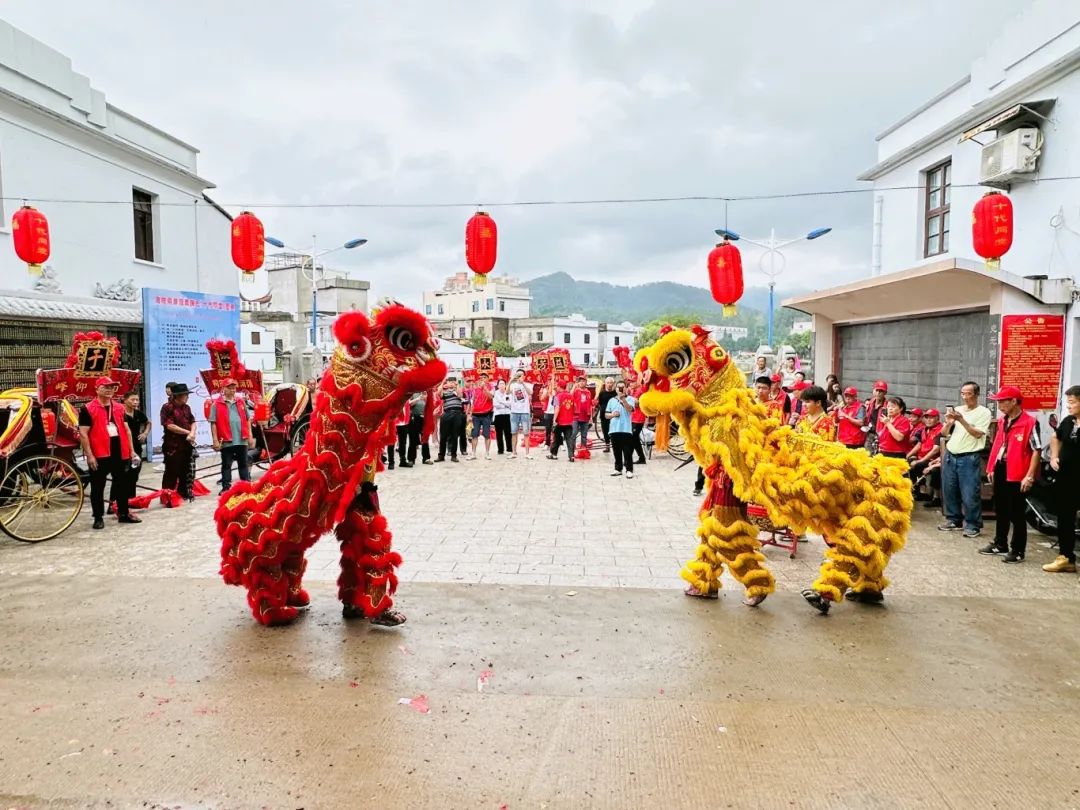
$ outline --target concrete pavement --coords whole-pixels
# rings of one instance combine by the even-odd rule
[[[410,622],[396,632],[342,622],[332,589],[334,549],[326,539],[312,554],[313,607],[292,627],[268,630],[252,623],[240,591],[217,582],[209,500],[177,510],[150,510],[142,526],[75,531],[35,548],[0,540],[0,586],[6,611],[0,658],[0,807],[612,807],[1080,807],[1080,735],[1075,720],[1080,704],[1080,587],[1076,576],[1043,574],[1036,566],[1051,555],[1033,534],[1028,562],[1015,567],[975,554],[972,542],[936,532],[925,514],[894,565],[886,609],[844,604],[821,618],[793,593],[811,580],[822,546],[815,540],[793,560],[774,548],[768,551],[781,591],[756,611],[742,607],[733,587],[716,603],[685,599],[676,592],[678,566],[693,547],[693,471],[659,458],[632,481],[610,478],[604,462],[484,461],[399,470],[382,477],[380,495],[408,565],[398,599]],[[424,695],[430,710],[425,714],[397,701]]]

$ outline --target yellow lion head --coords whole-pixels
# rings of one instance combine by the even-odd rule
[[[640,349],[635,358],[635,365],[640,373],[643,392],[640,397],[640,408],[649,415],[671,414],[690,410],[706,390],[729,389],[744,386],[743,377],[726,351],[713,340],[709,332],[698,324],[688,329],[678,329],[668,326],[662,327],[659,338],[653,345]]]

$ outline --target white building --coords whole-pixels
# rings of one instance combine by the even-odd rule
[[[791,335],[798,335],[808,333],[813,331],[813,320],[801,320],[793,322],[790,332]]]
[[[720,325],[706,325],[705,327],[718,342],[734,341],[746,338],[749,334],[749,328],[725,324]]]
[[[511,343],[516,348],[535,346],[538,350],[546,344],[551,347],[567,349],[574,364],[580,366],[599,365],[601,356],[601,351],[599,343],[598,321],[586,319],[584,315],[576,313],[566,317],[553,316],[537,318],[525,318],[510,323]]]
[[[423,295],[423,313],[434,323],[451,320],[462,321],[497,318],[516,319],[529,317],[531,296],[527,288],[520,286],[517,280],[503,276],[489,278],[484,287],[476,287],[471,272],[461,272],[447,279],[442,290],[426,291]]]
[[[859,178],[875,183],[870,279],[784,302],[814,315],[815,352],[821,376],[833,370],[845,382],[864,386],[882,374],[891,374],[901,393],[921,404],[955,402],[957,384],[968,378],[990,389],[998,384],[999,338],[1005,315],[1065,314],[1064,387],[1080,381],[1080,351],[1075,340],[1078,318],[1076,279],[1080,259],[1080,106],[1080,5],[1036,0],[1007,25],[965,76],[878,136],[878,163]],[[1005,188],[1015,208],[1015,241],[998,269],[989,272],[972,248],[972,210],[977,200],[993,188]],[[1001,175],[1016,160],[1020,173]]]
[[[602,323],[598,325],[599,356],[600,360],[598,365],[611,366],[617,365],[617,361],[613,352],[613,348],[620,346],[629,346],[633,352],[634,341],[642,328],[625,321],[620,324]]]
[[[241,342],[239,348],[240,361],[249,369],[255,370],[270,371],[276,370],[278,365],[275,348],[276,334],[273,330],[258,324],[245,322],[241,324]]]
[[[213,184],[198,175],[196,148],[108,103],[87,77],[74,71],[67,57],[0,20],[0,199],[0,226],[0,325],[12,327],[0,331],[0,386],[31,383],[36,366],[64,362],[74,332],[100,328],[120,338],[125,367],[141,368],[143,357],[140,294],[142,286],[221,294],[238,294],[238,272],[231,263],[229,217],[203,195]],[[12,198],[34,204],[49,220],[52,252],[44,276],[31,275],[13,251],[10,222],[17,205]],[[9,347],[33,343],[38,350],[24,364]]]
[[[245,302],[244,307],[251,321],[274,329],[285,350],[295,352],[301,351],[311,345],[312,314],[313,306],[317,307],[316,325],[316,344],[324,357],[328,357],[336,345],[332,332],[332,325],[337,316],[348,311],[368,311],[369,282],[348,278],[348,273],[327,268],[316,262],[316,297],[313,304],[312,296],[311,263],[302,255],[290,253],[277,253],[267,257],[265,271],[268,292],[257,301]],[[306,261],[306,274],[300,267]]]

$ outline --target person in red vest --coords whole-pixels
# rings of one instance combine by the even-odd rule
[[[770,392],[771,399],[775,404],[768,406],[770,416],[774,416],[781,420],[782,424],[787,422],[790,416],[792,407],[791,400],[786,391],[781,386],[782,378],[780,374],[774,374],[770,379],[770,383],[771,387]]]
[[[647,422],[647,416],[640,408],[640,395],[645,389],[635,382],[630,387],[631,396],[636,400],[631,414],[632,448],[636,456],[635,465],[646,465],[646,458],[641,437]]]
[[[885,409],[878,418],[878,449],[881,455],[886,457],[904,459],[911,448],[911,434],[913,429],[911,422],[904,414],[904,403],[899,397],[891,396],[886,399]]]
[[[567,390],[567,384],[564,380],[558,383],[558,390],[554,397],[555,437],[548,457],[553,460],[557,459],[560,446],[565,443],[568,449],[569,460],[572,464],[575,460],[575,434],[574,430],[575,414],[574,402],[572,393]]]
[[[232,487],[232,467],[234,460],[237,466],[239,478],[243,481],[251,481],[248,460],[248,449],[255,447],[246,400],[240,400],[236,398],[237,384],[236,379],[226,378],[223,382],[221,398],[213,402],[209,418],[213,447],[221,454],[221,493]]]
[[[921,413],[923,425],[917,442],[908,453],[909,471],[908,475],[914,485],[927,473],[931,463],[940,457],[940,439],[943,426],[940,420],[940,413],[937,409],[931,408]],[[937,486],[934,486],[934,478],[931,474],[930,486],[931,492],[930,502],[940,506],[940,479]],[[915,491],[915,500],[922,500],[920,493]],[[920,409],[913,409],[913,415]]]
[[[995,540],[979,551],[983,554],[1002,554],[1006,563],[1020,563],[1025,559],[1027,537],[1026,514],[1026,493],[1032,488],[1040,462],[1040,446],[1036,419],[1022,409],[1023,397],[1019,387],[1005,386],[987,399],[997,402],[1000,415],[987,469],[992,470],[996,518]],[[1012,528],[1011,549],[1009,542],[1010,524]]]
[[[582,376],[576,380],[572,393],[574,401],[575,417],[574,429],[576,440],[582,447],[588,447],[588,434],[593,412],[594,401],[592,392],[588,388],[588,382],[586,377]]]
[[[103,529],[105,512],[104,493],[106,479],[111,477],[110,500],[116,503],[118,523],[141,523],[140,519],[129,513],[128,465],[133,462],[132,437],[126,421],[124,406],[113,400],[119,384],[108,377],[101,377],[95,381],[96,397],[80,409],[79,420],[80,443],[90,471],[90,495],[94,529]]]
[[[857,388],[849,387],[843,390],[843,403],[835,412],[838,433],[837,438],[839,442],[849,449],[859,449],[864,446],[866,439],[866,433],[862,430],[866,420],[866,412],[865,405],[859,401]]]

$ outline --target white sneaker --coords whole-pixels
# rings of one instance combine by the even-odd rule
[[[492,457],[489,452],[485,454],[485,459],[490,461],[491,459],[492,461]]]
[[[622,471],[617,470],[613,471],[609,474],[613,477],[621,476],[623,475]]]
[[[633,472],[627,471],[624,476],[628,479],[632,479],[634,476]]]

